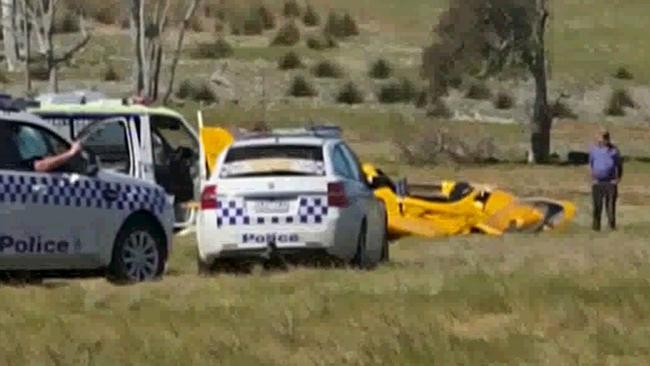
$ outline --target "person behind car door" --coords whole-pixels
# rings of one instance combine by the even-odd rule
[[[601,229],[601,220],[603,205],[604,203],[608,219],[609,226],[612,230],[616,230],[616,204],[618,193],[618,186],[623,174],[623,165],[622,158],[618,149],[611,141],[609,132],[602,130],[598,136],[597,143],[590,148],[589,159],[592,183],[593,215],[593,222],[592,226],[593,230],[598,231]]]
[[[73,143],[68,150],[60,154],[51,156],[33,158],[25,160],[21,155],[19,145],[17,140],[16,131],[12,126],[6,126],[0,125],[0,168],[40,172],[51,172],[64,165],[77,155],[81,150],[81,144],[78,142]]]

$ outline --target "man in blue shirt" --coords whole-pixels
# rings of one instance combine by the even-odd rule
[[[590,150],[589,158],[592,182],[593,214],[593,230],[599,231],[601,227],[601,220],[603,205],[605,205],[609,226],[612,230],[616,230],[616,203],[618,192],[618,186],[623,174],[623,163],[622,158],[618,149],[615,145],[611,143],[610,134],[606,131],[601,131],[598,137],[598,141]]]

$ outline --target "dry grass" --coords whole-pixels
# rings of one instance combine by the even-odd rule
[[[595,364],[647,364],[650,360],[647,338],[650,333],[650,283],[650,252],[646,239],[650,231],[648,173],[647,164],[630,163],[620,198],[621,229],[615,233],[591,234],[589,227],[588,188],[583,167],[531,167],[511,164],[486,167],[411,167],[387,162],[386,167],[391,174],[408,175],[412,182],[444,178],[461,178],[508,187],[521,194],[546,194],[576,201],[580,209],[575,223],[562,232],[533,236],[510,236],[499,238],[475,236],[436,240],[408,239],[394,244],[391,263],[369,272],[340,269],[297,268],[284,272],[256,272],[247,276],[221,275],[209,278],[195,276],[193,236],[177,238],[168,275],[160,282],[126,287],[113,286],[101,279],[46,282],[44,286],[0,287],[0,362],[7,365],[107,364],[341,365],[356,365]],[[350,139],[366,161],[383,145],[354,136],[361,130],[353,130]],[[577,132],[564,128],[559,136],[569,136]],[[504,133],[487,125],[485,132]]]

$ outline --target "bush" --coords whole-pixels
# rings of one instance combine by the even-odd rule
[[[340,78],[342,75],[342,71],[340,67],[336,64],[332,62],[328,61],[321,61],[314,67],[312,71],[315,76],[319,78]]]
[[[491,92],[489,88],[485,84],[479,83],[472,83],[467,91],[465,97],[469,99],[482,100],[489,99],[491,96]]]
[[[347,37],[354,36],[358,35],[359,33],[358,27],[355,20],[353,18],[349,13],[347,13],[343,16],[341,27],[342,25],[342,31],[343,37]]]
[[[414,101],[416,108],[420,109],[425,108],[428,104],[428,92],[426,88],[424,88],[415,96]]]
[[[312,97],[317,94],[313,87],[310,85],[304,77],[299,75],[294,78],[290,87],[288,94],[289,96],[298,97]]]
[[[282,28],[281,27],[270,45],[275,46],[292,46],[296,44],[300,41],[300,32],[298,28],[295,23],[292,21],[285,24]]]
[[[243,23],[243,34],[249,36],[254,35],[258,35],[262,34],[265,28],[264,20],[261,13],[258,8],[257,10],[251,10],[246,18]]]
[[[311,5],[308,5],[306,9],[305,13],[303,16],[303,22],[305,26],[311,27],[315,27],[319,25],[320,23],[320,18],[318,14]]]
[[[187,99],[199,102],[212,103],[217,100],[216,96],[207,83],[196,83],[189,80],[184,80],[180,85],[178,90],[176,96],[181,99]]]
[[[292,51],[285,54],[279,61],[279,69],[283,70],[287,70],[301,68],[303,65],[299,55],[295,52]]]
[[[385,79],[389,78],[392,74],[392,68],[388,62],[384,59],[380,59],[372,64],[369,72],[369,76],[374,79]]]
[[[54,33],[74,33],[80,31],[80,22],[78,14],[71,10],[64,7],[59,12],[60,16],[55,20],[53,28]]]
[[[121,80],[121,77],[117,71],[112,64],[109,64],[105,70],[104,69],[103,80],[109,82],[117,81]]]
[[[502,110],[506,110],[510,109],[514,106],[515,102],[513,97],[509,94],[503,91],[502,91],[498,93],[493,102],[494,107],[497,109]]]
[[[437,100],[433,102],[427,110],[427,116],[436,118],[447,119],[451,118],[453,116],[452,112],[445,102],[441,99],[437,99]]]
[[[415,88],[412,82],[405,78],[398,82],[392,82],[381,87],[381,88],[378,94],[378,101],[385,104],[398,103],[402,102],[407,103],[411,102],[415,96]]]
[[[614,91],[611,97],[605,110],[605,114],[611,116],[625,116],[625,107],[631,108],[635,108],[636,104],[626,90],[622,89]]]
[[[342,21],[336,13],[332,11],[329,13],[328,18],[323,30],[324,34],[333,38],[343,38],[342,25]]]
[[[630,80],[635,79],[633,75],[627,68],[623,67],[619,67],[614,75],[615,78],[625,80]]]
[[[223,22],[217,19],[214,24],[214,32],[216,33],[220,33],[224,31],[225,30],[225,26]]]
[[[549,106],[551,115],[553,118],[570,119],[574,120],[578,118],[577,114],[575,114],[567,104],[559,99]]]
[[[283,15],[288,18],[300,17],[301,13],[300,8],[296,0],[286,0],[284,4],[283,11]]]
[[[224,38],[219,38],[217,41],[208,43],[199,43],[198,47],[192,52],[192,57],[202,59],[218,59],[230,57],[234,52],[232,47]]]
[[[3,84],[8,84],[10,81],[5,72],[1,70],[0,71],[0,83]]]
[[[201,17],[197,14],[196,14],[192,17],[191,17],[188,25],[188,29],[194,32],[199,33],[204,31],[204,29],[203,18]]]
[[[325,45],[317,38],[313,37],[310,37],[306,40],[306,44],[309,49],[317,50],[321,50],[325,48]]]
[[[276,25],[275,18],[273,14],[266,6],[263,5],[259,7],[258,12],[265,30],[269,30],[274,29]]]
[[[363,103],[364,99],[363,93],[361,91],[353,82],[348,82],[341,88],[337,97],[337,102],[344,104],[358,104]]]
[[[30,70],[30,75],[33,80],[41,81],[45,81],[49,80],[49,71],[45,62],[39,62],[32,64],[29,66]]]

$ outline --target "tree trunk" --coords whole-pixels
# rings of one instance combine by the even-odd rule
[[[26,93],[31,96],[32,90],[32,82],[30,66],[31,62],[31,26],[27,20],[26,11],[27,10],[23,9],[23,20],[24,43],[25,65],[25,83]]]
[[[189,24],[190,19],[192,18],[200,0],[190,0],[193,1],[190,3],[182,23],[171,67],[170,68],[170,77],[169,82],[163,101],[164,105],[168,103],[173,91],[175,80],[177,66],[180,59],[186,30]]]
[[[146,81],[145,64],[144,33],[143,14],[144,0],[132,0],[131,7],[131,31],[134,48],[136,62],[135,63],[136,67],[134,71],[135,92],[139,95],[144,91]]]
[[[59,91],[58,78],[58,70],[57,65],[53,62],[48,61],[49,84],[49,92],[52,93],[58,93]]]
[[[536,43],[536,48],[532,59],[530,63],[530,70],[533,75],[535,82],[535,98],[533,115],[531,133],[531,149],[533,161],[538,164],[548,162],[550,151],[552,117],[549,110],[548,101],[547,72],[545,41],[545,29],[548,16],[548,12],[546,8],[546,0],[537,0],[537,5],[539,14],[538,23],[534,35]]]
[[[8,71],[12,72],[16,69],[18,62],[17,46],[16,37],[17,37],[14,24],[16,12],[16,7],[15,0],[1,0],[0,4],[2,7],[2,28],[4,43],[4,48],[5,58],[7,63]]]

